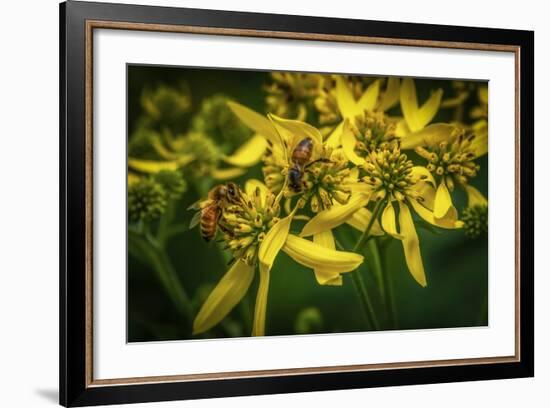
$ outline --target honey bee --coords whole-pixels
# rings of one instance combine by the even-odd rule
[[[303,139],[297,144],[292,153],[291,159],[292,165],[288,172],[289,182],[289,188],[298,193],[302,190],[303,178],[307,162],[311,159],[313,148],[313,140],[308,137]]]
[[[189,207],[189,209],[199,210],[193,217],[190,223],[190,228],[193,228],[200,223],[200,233],[202,238],[207,242],[211,241],[215,237],[218,227],[218,222],[224,205],[231,204],[235,204],[239,202],[240,194],[240,188],[234,183],[231,182],[219,185],[211,189],[206,200],[197,202]]]

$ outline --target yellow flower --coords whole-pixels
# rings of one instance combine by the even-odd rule
[[[346,120],[341,138],[343,150],[350,161],[356,165],[363,165],[365,162],[365,156],[378,149],[388,147],[397,142],[396,127],[383,112],[374,112],[366,110],[360,115],[358,115],[350,121]]]
[[[387,82],[385,78],[370,77],[357,75],[327,75],[323,77],[322,85],[319,94],[315,100],[315,107],[319,115],[319,124],[324,127],[320,130],[324,135],[329,133],[340,123],[344,121],[338,105],[337,80],[341,77],[347,85],[355,100],[359,100],[369,86],[378,80],[381,89],[383,86],[386,90],[382,93],[384,101],[380,101],[380,106],[384,105],[383,109],[384,111],[398,102],[399,94],[398,87],[399,81],[394,79],[388,80]],[[388,99],[392,95],[394,96],[393,100]]]
[[[451,193],[457,184],[463,188],[467,187],[469,179],[474,178],[479,170],[479,166],[474,160],[487,153],[488,145],[486,136],[476,134],[461,127],[452,127],[447,134],[443,133],[437,136],[423,138],[425,143],[415,148],[416,153],[428,162],[426,168],[439,180],[435,197],[434,212],[435,219],[457,219],[457,212],[452,202]]]
[[[427,282],[421,256],[418,236],[414,224],[411,212],[411,208],[422,218],[432,224],[448,228],[456,228],[458,223],[450,222],[439,224],[433,215],[434,191],[435,182],[430,172],[424,167],[416,166],[402,153],[397,144],[390,148],[384,147],[370,153],[363,167],[365,174],[363,181],[364,187],[362,192],[354,194],[347,205],[336,207],[319,213],[306,224],[301,232],[301,236],[307,236],[333,229],[345,222],[356,225],[364,230],[370,225],[370,235],[380,235],[381,229],[376,223],[380,217],[382,228],[384,232],[401,241],[403,246],[407,265],[411,274],[420,285],[426,286]],[[365,212],[364,208],[371,200],[376,203],[373,213]],[[361,224],[352,218],[358,211],[363,211]],[[395,204],[400,212],[397,216]]]
[[[309,203],[311,210],[315,213],[329,208],[336,203],[341,204],[347,203],[351,194],[351,187],[357,180],[357,172],[352,171],[348,166],[348,162],[341,150],[333,148],[325,144],[319,130],[303,122],[292,120],[286,120],[270,114],[270,118],[282,140],[284,145],[282,149],[276,149],[269,155],[265,157],[264,176],[269,187],[275,192],[279,192],[286,175],[289,179],[288,188],[285,192],[285,196],[290,197],[299,195],[303,204]]]
[[[431,94],[429,98],[423,105],[419,107],[417,97],[415,84],[413,79],[409,78],[404,78],[401,83],[400,96],[401,108],[403,113],[404,119],[398,123],[396,131],[398,136],[403,137],[419,131],[423,129],[433,120],[439,109],[443,92],[440,88]]]
[[[374,111],[383,112],[395,105],[399,99],[400,82],[398,78],[389,77],[385,91],[381,97],[380,86],[380,80],[376,80],[370,84],[362,95],[356,100],[344,77],[340,76],[336,80],[336,85],[335,90],[337,103],[340,113],[341,121],[327,139],[327,144],[334,147],[340,146],[342,134],[346,120],[351,120],[367,111]]]
[[[341,150],[333,148],[324,143],[323,138],[318,129],[302,121],[285,119],[272,115],[267,118],[241,105],[231,102],[230,106],[233,111],[244,123],[264,139],[266,145],[258,146],[253,148],[257,154],[263,154],[263,170],[265,182],[271,192],[278,193],[282,190],[289,172],[293,174],[296,185],[294,190],[285,191],[286,197],[300,194],[303,198],[302,203],[309,202],[312,211],[316,212],[328,208],[336,203],[343,204],[348,201],[351,191],[351,185],[357,180],[357,173],[352,171],[348,167],[347,161]],[[310,157],[297,168],[292,156],[296,146],[307,139],[311,140]]]
[[[257,180],[248,180],[244,192],[239,193],[240,201],[224,207],[219,225],[228,248],[233,252],[235,261],[204,303],[195,319],[193,329],[194,335],[208,330],[222,320],[245,295],[253,279],[255,270],[259,270],[259,284],[256,300],[252,335],[256,336],[265,335],[265,325],[267,301],[271,268],[278,254],[282,250],[297,262],[315,271],[317,279],[330,282],[338,280],[339,274],[355,270],[363,261],[363,257],[357,254],[326,248],[308,240],[290,234],[290,227],[295,210],[285,218],[279,218],[280,210],[279,202],[281,195],[276,197],[267,187]]]

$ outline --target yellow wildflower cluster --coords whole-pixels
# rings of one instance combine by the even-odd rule
[[[434,88],[420,104],[414,80],[409,78],[369,78],[353,76],[288,73],[273,73],[265,89],[268,114],[264,115],[234,101],[227,102],[227,107],[251,135],[230,154],[216,151],[213,143],[207,149],[198,142],[200,135],[192,132],[184,137],[166,138],[153,144],[159,159],[155,161],[130,158],[129,164],[134,170],[149,173],[187,167],[200,176],[209,175],[218,180],[229,180],[246,174],[248,170],[260,162],[264,180],[247,177],[240,187],[233,183],[234,195],[230,201],[218,197],[199,207],[199,218],[208,213],[220,240],[233,257],[228,270],[203,304],[195,319],[193,329],[195,334],[203,333],[222,321],[247,293],[257,270],[259,277],[252,335],[264,335],[270,272],[277,256],[282,250],[296,262],[312,270],[319,284],[337,286],[343,284],[342,273],[355,273],[364,260],[362,245],[372,237],[384,237],[401,242],[407,267],[413,279],[424,288],[428,284],[417,228],[419,223],[438,229],[465,229],[469,235],[475,236],[487,230],[487,199],[470,184],[480,172],[479,158],[487,153],[487,128],[488,87],[480,85],[476,104],[471,114],[472,124],[461,121],[434,122],[441,107],[460,109],[473,92],[457,85],[452,99],[443,99],[443,90]],[[345,251],[338,241],[336,233],[344,223],[361,232],[354,250]],[[468,198],[468,204],[461,220],[455,205],[457,192],[462,190]],[[220,169],[219,163],[229,164],[230,168]]]
[[[456,185],[464,188],[468,195],[482,195],[468,183],[480,171],[476,159],[487,152],[487,136],[477,133],[464,123],[432,123],[441,104],[442,90],[435,90],[424,104],[419,107],[414,80],[393,78],[357,81],[350,77],[289,74],[273,74],[273,83],[268,90],[268,107],[272,113],[265,116],[235,102],[228,104],[236,116],[267,144],[251,141],[247,149],[261,156],[265,183],[251,192],[243,194],[242,209],[225,208],[220,225],[227,244],[243,265],[253,266],[259,260],[262,291],[262,272],[266,260],[262,256],[264,245],[283,250],[297,261],[308,265],[313,269],[320,284],[342,285],[341,273],[353,270],[362,262],[362,257],[352,260],[353,252],[336,251],[336,241],[333,232],[346,222],[361,231],[363,242],[372,236],[386,235],[402,243],[407,266],[413,278],[423,287],[428,283],[423,264],[414,215],[438,228],[459,229],[465,224],[459,218],[451,197]],[[202,308],[194,332],[204,331],[212,325],[203,325],[204,315],[221,294],[215,290]],[[472,222],[473,214],[485,213],[477,202],[475,211],[466,211],[469,235],[482,229],[479,217]],[[257,302],[255,326],[254,334],[263,334],[265,323],[265,303]],[[293,220],[307,219],[298,237],[288,232]],[[282,197],[286,199],[287,217],[280,219],[279,201]],[[316,116],[323,131],[309,123],[296,119]],[[216,322],[227,313],[227,309],[217,315]],[[306,253],[311,257],[307,262],[301,262]],[[272,256],[266,263],[271,266]],[[306,114],[305,109],[314,110]]]

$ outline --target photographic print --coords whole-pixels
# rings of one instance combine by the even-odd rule
[[[255,71],[129,64],[127,68],[128,209],[127,341],[136,342],[225,338],[234,337],[344,333],[383,330],[458,328],[488,325],[488,82],[478,81],[323,73]]]

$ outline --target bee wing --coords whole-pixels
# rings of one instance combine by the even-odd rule
[[[188,210],[200,210],[204,208],[210,203],[213,201],[209,199],[205,199],[207,200],[199,200],[190,205],[187,209]]]
[[[198,225],[201,219],[201,211],[199,211],[195,213],[190,222],[189,227],[191,229]]]

